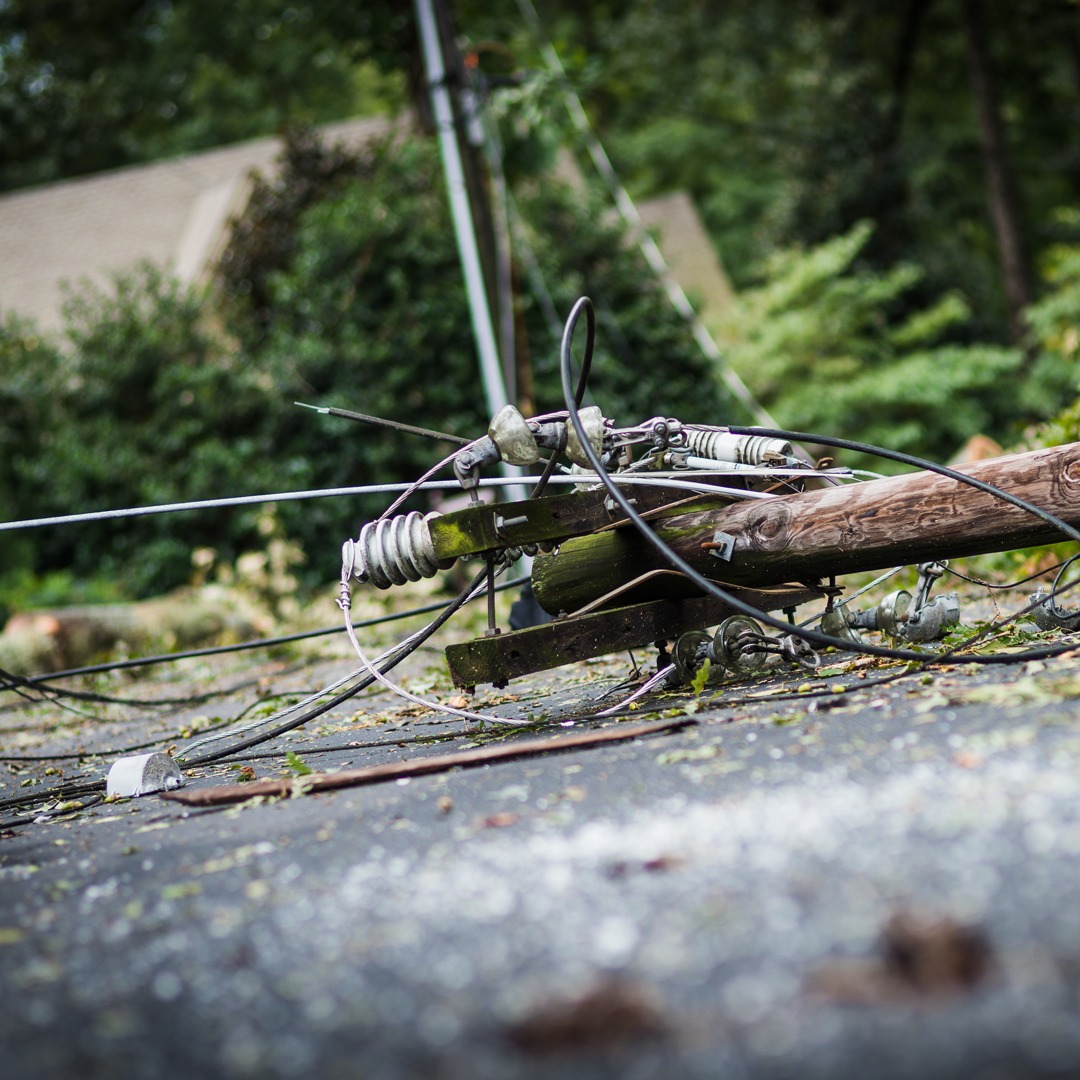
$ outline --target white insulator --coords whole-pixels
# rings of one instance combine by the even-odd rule
[[[699,456],[716,460],[751,465],[775,464],[777,458],[788,459],[793,453],[791,443],[784,440],[760,436],[736,435],[722,429],[697,428],[685,427],[686,445]]]
[[[448,569],[456,560],[452,558],[439,560],[436,556],[428,522],[439,514],[433,512],[426,516],[418,511],[408,513],[366,524],[361,530],[356,544],[353,576],[383,589],[421,579],[435,577],[440,570]]]

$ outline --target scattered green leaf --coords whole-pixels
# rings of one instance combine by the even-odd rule
[[[301,759],[301,757],[294,752],[290,750],[286,752],[286,763],[295,776],[301,777],[313,774],[314,770]]]
[[[202,886],[195,882],[183,882],[165,886],[162,890],[161,895],[162,899],[167,900],[178,900],[202,894]]]
[[[706,760],[720,756],[723,747],[718,742],[699,747],[666,751],[658,755],[657,764],[664,765]]]
[[[694,694],[697,698],[702,694],[705,689],[709,679],[711,667],[711,661],[707,656],[695,673],[691,681],[691,686]]]

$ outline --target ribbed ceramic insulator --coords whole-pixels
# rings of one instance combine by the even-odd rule
[[[778,455],[785,458],[792,456],[792,445],[786,441],[762,436],[736,435],[722,429],[694,428],[686,427],[685,431],[688,447],[701,457],[714,460],[753,465],[769,464],[769,458]]]
[[[436,557],[428,524],[429,518],[439,516],[435,513],[427,515],[415,511],[366,524],[361,530],[356,545],[356,560],[354,576],[381,589],[436,576],[440,570],[448,569],[456,560],[452,558],[440,560]]]

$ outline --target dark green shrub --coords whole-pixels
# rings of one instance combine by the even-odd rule
[[[460,268],[435,145],[421,138],[385,143],[360,156],[322,147],[303,133],[288,141],[278,179],[260,184],[221,266],[218,287],[209,297],[188,292],[150,268],[118,280],[113,291],[83,290],[68,305],[66,352],[51,351],[37,370],[29,340],[13,333],[6,347],[23,358],[0,378],[0,393],[27,398],[17,431],[10,419],[2,437],[25,448],[0,475],[12,503],[10,516],[26,517],[268,492],[414,479],[452,447],[312,414],[293,405],[296,400],[340,406],[475,438],[488,423]],[[537,253],[562,314],[583,291],[595,296],[602,316],[591,391],[608,415],[624,423],[663,413],[696,420],[726,419],[713,374],[642,260],[596,206],[548,186],[523,202]],[[174,514],[41,531],[27,557],[36,571],[60,569],[121,579],[136,596],[162,591],[189,579],[192,549],[209,546],[226,560],[259,543],[256,507]],[[388,504],[390,496],[280,503],[277,514],[287,536],[304,544],[309,584],[334,580],[340,541]],[[542,409],[561,407],[556,344],[533,299],[522,297],[520,316]]]

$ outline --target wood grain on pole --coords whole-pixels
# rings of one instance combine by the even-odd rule
[[[1058,542],[1067,537],[1034,514],[966,484],[932,472],[916,473],[676,515],[656,523],[656,531],[689,565],[716,581],[755,587],[794,581],[807,581],[935,559],[947,559]],[[548,612],[572,611],[645,572],[668,564],[632,527],[566,541],[556,555],[538,556],[533,566],[533,590],[537,599]],[[1080,443],[1002,457],[960,467],[960,471],[1020,497],[1073,525],[1080,525]],[[718,531],[734,539],[731,561],[720,560],[706,546]],[[623,596],[622,602],[653,597]]]

